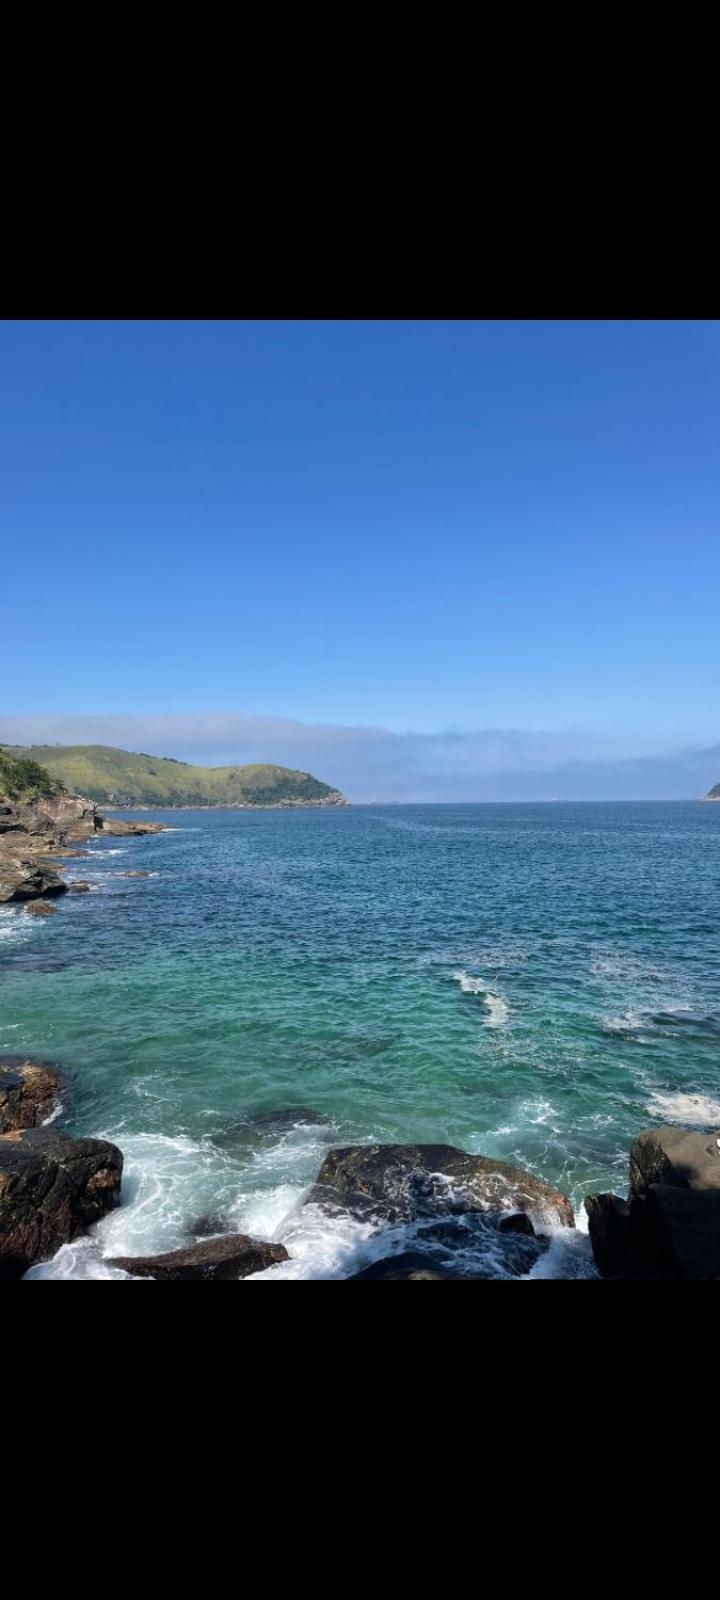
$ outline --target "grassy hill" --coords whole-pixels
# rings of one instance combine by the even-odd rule
[[[18,804],[32,804],[38,800],[60,793],[62,789],[62,783],[57,777],[53,777],[43,766],[17,752],[9,753],[0,748],[0,795]]]
[[[337,790],[306,773],[268,764],[208,768],[141,753],[132,753],[101,745],[75,746],[54,746],[6,747],[6,754],[11,760],[38,763],[50,776],[71,790],[96,802],[119,807],[213,806],[218,807],[347,803]]]

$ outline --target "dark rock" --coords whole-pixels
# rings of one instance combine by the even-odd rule
[[[191,1237],[200,1238],[206,1238],[228,1233],[232,1230],[227,1219],[217,1213],[199,1217],[189,1228],[188,1231]]]
[[[273,1110],[248,1118],[248,1126],[262,1133],[273,1134],[284,1132],[297,1125],[333,1127],[331,1119],[311,1108],[300,1106],[285,1109]]]
[[[259,1140],[280,1137],[296,1126],[310,1126],[332,1130],[334,1126],[329,1118],[311,1108],[301,1106],[274,1110],[255,1115],[247,1115],[220,1133],[213,1135],[213,1143],[219,1147],[230,1151],[237,1150],[241,1153]]]
[[[40,916],[45,916],[57,914],[57,908],[45,901],[30,901],[25,907],[26,914],[30,914]]]
[[[457,1274],[446,1268],[428,1264],[428,1255],[421,1252],[409,1251],[387,1257],[350,1276],[346,1281],[375,1280],[445,1280],[457,1278]]]
[[[0,1278],[19,1278],[34,1263],[52,1256],[59,1247],[84,1232],[119,1200],[123,1158],[118,1148],[105,1140],[73,1139],[51,1128],[38,1127],[0,1135]]]
[[[110,819],[98,816],[97,823],[98,831],[105,835],[120,836],[140,836],[167,831],[166,825],[152,822],[126,821],[115,819]]]
[[[92,886],[88,881],[82,880],[76,880],[70,884],[70,891],[76,893],[83,893],[90,892]]]
[[[646,1202],[639,1202],[647,1214],[648,1231],[657,1242],[658,1252],[667,1265],[668,1275],[684,1279],[720,1279],[720,1188],[684,1188],[669,1184],[651,1185]]]
[[[524,1227],[508,1229],[504,1224],[509,1219],[492,1213],[470,1212],[418,1229],[415,1238],[422,1246],[433,1250],[433,1257],[427,1264],[440,1268],[447,1267],[446,1253],[451,1251],[455,1258],[456,1275],[477,1277],[520,1276],[527,1274],[547,1246],[535,1236],[531,1221],[522,1212],[509,1215],[524,1218]],[[502,1234],[502,1243],[497,1237]]]
[[[41,1125],[56,1110],[67,1094],[68,1086],[61,1072],[53,1065],[34,1062],[18,1057],[0,1060],[0,1133],[6,1133]]]
[[[6,859],[0,860],[0,903],[9,903],[41,898],[51,895],[58,895],[67,891],[67,885],[52,867],[41,865],[30,859]]]
[[[585,1198],[585,1206],[589,1221],[589,1232],[595,1261],[602,1276],[617,1278],[653,1278],[668,1276],[668,1263],[664,1252],[653,1239],[646,1225],[645,1207],[634,1206],[614,1194],[603,1193]]]
[[[283,1245],[262,1242],[240,1234],[227,1234],[223,1237],[210,1239],[202,1243],[157,1256],[112,1258],[108,1264],[123,1270],[135,1277],[147,1277],[159,1280],[228,1279],[239,1279],[260,1271],[274,1264],[288,1259],[288,1252]]]
[[[501,1233],[515,1233],[536,1237],[532,1221],[525,1211],[516,1211],[500,1216],[498,1223],[498,1228]]]
[[[526,1212],[550,1223],[574,1227],[574,1216],[569,1200],[559,1191],[526,1172],[494,1159],[470,1155],[453,1147],[441,1145],[366,1145],[330,1150],[305,1201],[347,1211],[361,1218],[373,1217],[386,1222],[411,1221],[421,1217],[483,1212],[499,1215],[509,1209]]]
[[[720,1151],[717,1144],[718,1133],[705,1134],[692,1132],[680,1127],[669,1126],[643,1132],[634,1140],[630,1153],[630,1186],[633,1194],[642,1198],[653,1184],[670,1185],[683,1188],[720,1190]]]
[[[627,1203],[612,1195],[589,1196],[585,1201],[594,1256],[603,1277],[687,1279],[720,1278],[720,1153],[716,1134],[698,1134],[676,1126],[643,1132],[633,1143],[630,1155],[630,1195]]]

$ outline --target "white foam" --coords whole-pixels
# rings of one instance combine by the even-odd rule
[[[648,1109],[655,1115],[673,1122],[688,1123],[693,1126],[715,1128],[720,1126],[720,1100],[705,1096],[679,1093],[675,1094],[664,1094],[656,1091],[649,1100]]]
[[[119,1143],[124,1152],[123,1201],[86,1236],[61,1248],[51,1260],[31,1268],[27,1279],[127,1279],[122,1269],[110,1265],[111,1257],[158,1254],[191,1242],[191,1225],[203,1212],[223,1213],[231,1229],[285,1245],[290,1258],[248,1279],[345,1279],[374,1261],[404,1250],[423,1248],[416,1234],[432,1220],[426,1216],[411,1224],[386,1227],[342,1213],[330,1214],[315,1203],[304,1203],[323,1154],[317,1131],[300,1125],[241,1163],[210,1142],[152,1134],[127,1135],[119,1128],[103,1135]],[[477,1231],[469,1226],[466,1246],[453,1252],[454,1266],[471,1271],[480,1266],[486,1277],[508,1277],[507,1241],[491,1227]],[[562,1270],[563,1255],[557,1251],[556,1269],[529,1274],[549,1276],[578,1275],[580,1268],[572,1258],[567,1273]],[[445,1200],[453,1200],[452,1184],[440,1174],[435,1176],[446,1189]]]
[[[618,1015],[604,1017],[601,1022],[601,1026],[604,1032],[615,1034],[638,1033],[649,1024],[649,1017],[640,1011],[633,1008],[629,1008]]]
[[[482,999],[488,1014],[484,1020],[486,1026],[494,1028],[501,1027],[507,1022],[509,1009],[505,1000],[499,995],[492,992],[488,987],[484,979],[472,976],[463,971],[459,971],[452,974],[453,980],[458,983],[462,992],[477,996]]]
[[[10,943],[21,942],[32,936],[36,919],[29,918],[24,912],[24,906],[5,906],[0,908],[0,943]]]
[[[51,1260],[31,1269],[27,1278],[121,1277],[125,1274],[106,1265],[106,1257],[162,1253],[188,1243],[188,1225],[205,1211],[221,1209],[234,1199],[237,1187],[225,1157],[215,1146],[195,1142],[187,1136],[170,1137],[157,1134],[125,1135],[121,1130],[97,1134],[119,1144],[124,1154],[122,1204],[113,1210],[84,1239],[63,1247]]]
[[[561,1227],[547,1229],[550,1239],[549,1247],[537,1260],[527,1275],[527,1279],[546,1279],[593,1278],[599,1276],[593,1260],[592,1249],[587,1228],[587,1218],[577,1215],[575,1228]]]

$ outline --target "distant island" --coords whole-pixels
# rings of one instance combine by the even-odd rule
[[[711,789],[705,798],[710,801],[720,801],[720,782],[711,788]]]
[[[92,801],[119,809],[188,807],[193,808],[221,808],[345,806],[349,803],[341,792],[307,773],[269,764],[215,767],[198,766],[164,757],[126,751],[103,745],[42,745],[30,747],[4,746],[7,755],[18,761],[38,763],[50,777],[69,790]]]

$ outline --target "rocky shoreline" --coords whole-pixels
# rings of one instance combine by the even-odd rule
[[[474,1155],[446,1145],[366,1145],[330,1149],[300,1204],[365,1222],[385,1253],[347,1280],[475,1280],[495,1276],[525,1278],[559,1232],[576,1228],[568,1196],[532,1174],[492,1158]],[[67,1108],[70,1084],[56,1064],[9,1057],[0,1060],[0,1279],[16,1279],[88,1230],[122,1200],[123,1153],[106,1139],[75,1138],[54,1126],[57,1116]],[[679,1280],[720,1279],[720,1136],[667,1127],[641,1133],[630,1148],[630,1200],[607,1194],[587,1197],[589,1232],[598,1275],[607,1278]],[[187,1244],[159,1255],[110,1257],[107,1264],[134,1280],[239,1280],[290,1259],[285,1245],[235,1232],[230,1220],[220,1215],[200,1218],[187,1227]],[[263,1135],[290,1118],[317,1116],[295,1107],[245,1121],[246,1136]],[[478,1244],[503,1264],[499,1274],[478,1267]],[[411,1226],[412,1239],[400,1237]]]
[[[44,904],[48,915],[54,908],[48,902],[72,890],[83,892],[78,884],[68,885],[55,864],[87,853],[71,847],[100,836],[139,836],[166,831],[166,825],[160,823],[127,821],[106,818],[90,800],[63,792],[38,798],[31,803],[24,803],[0,796],[0,904],[33,905],[36,915]]]
[[[576,1227],[569,1198],[532,1174],[497,1160],[443,1145],[366,1145],[330,1149],[300,1204],[363,1222],[386,1253],[347,1277],[359,1280],[431,1280],[526,1277],[558,1231]],[[106,1139],[74,1138],[55,1125],[68,1104],[69,1081],[55,1063],[0,1057],[0,1279],[16,1279],[87,1231],[121,1201],[123,1153]],[[720,1131],[700,1133],[674,1126],[640,1132],[629,1152],[629,1199],[610,1194],[589,1195],[585,1202],[594,1259],[599,1277],[621,1279],[720,1279]],[[56,863],[89,854],[79,846],[100,835],[133,837],[165,831],[165,824],[106,818],[90,800],[56,790],[27,802],[0,796],[0,903],[38,915],[51,915],[60,896],[90,889],[82,880],[67,884]],[[181,1248],[155,1256],[109,1258],[108,1264],[134,1280],[241,1279],[290,1259],[285,1245],[238,1234],[222,1216],[195,1219]],[[231,1150],[301,1122],[322,1123],[328,1120],[306,1107],[290,1107],[239,1120],[215,1141]],[[483,1253],[501,1264],[500,1272],[482,1270]],[[133,868],[126,876],[148,876]]]

